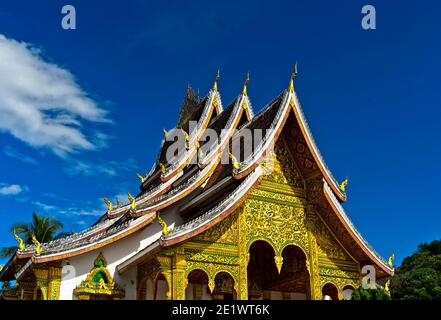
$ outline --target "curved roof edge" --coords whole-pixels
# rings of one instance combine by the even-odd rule
[[[356,228],[352,222],[347,215],[341,204],[335,196],[330,187],[324,179],[324,185],[323,189],[325,197],[328,201],[331,206],[339,219],[355,241],[358,243],[361,248],[369,257],[376,265],[389,275],[393,275],[394,269],[388,266],[386,262],[370,245],[364,238]]]

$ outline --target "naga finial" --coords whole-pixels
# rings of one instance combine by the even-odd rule
[[[228,154],[231,159],[232,160],[234,169],[239,169],[241,167],[240,164],[235,156],[230,152]]]
[[[32,243],[34,244],[35,248],[35,252],[36,254],[40,254],[42,252],[42,248],[41,244],[36,238],[34,233],[33,232],[31,239],[32,237]]]
[[[339,187],[342,192],[346,192],[346,187],[348,183],[349,179],[348,181],[348,177],[346,177],[346,179],[341,183]]]
[[[140,179],[141,183],[144,183],[145,181],[145,177],[144,177],[138,173],[136,174],[139,179]]]
[[[294,68],[294,69],[291,75],[289,87],[289,91],[292,92],[294,91],[294,83],[295,79],[298,74],[298,64],[296,61]]]
[[[135,210],[137,206],[136,203],[136,199],[132,196],[130,192],[128,192],[128,198],[131,204],[131,209],[134,210]]]
[[[166,222],[160,217],[159,213],[157,213],[157,219],[159,224],[161,225],[162,229],[162,233],[163,235],[167,235],[169,232]]]
[[[114,208],[114,207],[111,201],[107,198],[103,198],[104,201],[108,208],[108,210],[109,212],[113,210]]]
[[[166,173],[166,169],[165,165],[160,162],[158,162],[158,164],[160,167],[162,174],[165,174]]]
[[[17,234],[15,229],[14,228],[13,232],[15,240],[17,241],[19,250],[25,250],[25,246],[26,247],[24,242]]]
[[[242,95],[247,95],[247,85],[250,79],[250,73],[248,72],[243,86]]]
[[[217,73],[213,86],[213,91],[216,92],[217,92],[218,88],[217,90],[217,83],[220,77],[220,69],[218,69]]]
[[[167,130],[164,128],[163,129],[164,137],[167,138],[168,134],[169,134]]]
[[[394,253],[392,253],[392,254],[389,258],[387,263],[390,268],[393,268],[393,261],[395,257],[394,258]]]

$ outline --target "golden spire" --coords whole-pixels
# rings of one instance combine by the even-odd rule
[[[348,177],[346,177],[346,179],[341,183],[339,187],[342,192],[346,192],[346,190],[345,190],[349,180],[348,181]]]
[[[247,95],[247,85],[250,79],[250,75],[248,71],[248,73],[243,86],[242,95]]]
[[[220,69],[218,69],[217,73],[213,86],[213,91],[216,92],[217,92],[218,88],[217,90],[217,81],[219,80],[220,76]]]
[[[163,129],[164,136],[166,139],[168,135],[168,131],[164,128]]]
[[[3,266],[1,264],[0,267],[0,273],[3,269]]]
[[[169,232],[166,222],[160,217],[159,213],[157,213],[157,218],[158,222],[161,226],[162,227],[162,231],[163,235],[167,235]]]
[[[42,251],[41,243],[37,240],[34,233],[32,235],[32,242],[35,246],[35,252],[36,254],[40,254]]]
[[[136,199],[132,196],[130,192],[128,192],[128,198],[131,204],[131,209],[135,210],[137,206],[136,203]]]
[[[106,204],[108,208],[108,210],[109,212],[113,210],[114,208],[112,202],[107,198],[103,198],[103,199]]]
[[[394,268],[393,267],[394,253],[391,253],[393,254],[389,257],[388,261],[388,265],[390,268]]]
[[[292,92],[294,91],[294,84],[295,78],[298,74],[298,64],[296,61],[294,68],[293,73],[292,71],[289,87],[289,91]]]
[[[23,241],[17,234],[15,230],[15,228],[13,231],[15,240],[17,241],[19,250],[24,250],[26,246],[25,245]]]
[[[144,183],[145,179],[143,176],[138,173],[136,174],[139,179],[140,179],[141,183]]]

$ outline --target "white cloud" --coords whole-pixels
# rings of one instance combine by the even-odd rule
[[[5,146],[3,149],[4,154],[9,157],[14,158],[23,162],[31,164],[36,164],[39,162],[38,161],[31,157],[23,154],[17,151],[13,148],[9,146]]]
[[[105,161],[94,163],[85,161],[77,160],[69,160],[68,165],[64,167],[64,170],[68,175],[73,176],[79,175],[86,176],[101,176],[112,177],[120,175],[124,173],[132,172],[134,176],[137,168],[136,160],[130,158],[122,162],[112,161]]]
[[[10,39],[0,33],[0,132],[6,132],[34,147],[41,148],[48,148],[58,155],[63,157],[67,154],[83,150],[92,150],[97,148],[96,138],[104,138],[102,133],[97,134],[92,138],[88,138],[81,128],[82,120],[94,122],[110,122],[106,117],[106,111],[99,107],[77,83],[73,75],[67,70],[60,67],[55,64],[44,61],[39,50],[29,44]]]
[[[0,183],[0,196],[8,196],[21,194],[21,193],[26,191],[27,189],[28,188],[15,184],[10,184]]]
[[[47,212],[48,211],[52,211],[56,209],[56,207],[52,205],[47,204],[39,201],[33,201],[32,204],[43,210]]]

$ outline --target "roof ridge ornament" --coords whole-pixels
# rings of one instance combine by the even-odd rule
[[[31,239],[32,237],[32,242],[35,246],[35,252],[36,254],[40,254],[42,252],[42,248],[41,244],[36,238],[35,234],[33,232]]]
[[[291,76],[290,80],[289,89],[290,92],[294,92],[294,83],[295,79],[298,74],[298,62],[296,62],[292,73]]]
[[[251,73],[247,72],[247,76],[246,78],[243,86],[242,95],[246,96],[247,94],[247,85],[250,79],[250,74]]]
[[[103,199],[106,204],[108,208],[108,210],[109,212],[113,210],[114,208],[114,207],[111,201],[107,198],[103,198]]]
[[[26,246],[24,242],[17,234],[15,229],[14,228],[13,232],[15,240],[17,241],[19,250],[25,250]]]
[[[346,177],[346,179],[340,184],[339,189],[343,192],[345,193],[346,191],[346,187],[348,183],[349,179],[348,181],[348,177]]]
[[[141,183],[144,183],[145,181],[145,177],[144,177],[138,173],[136,173],[137,177],[140,179]]]
[[[394,251],[390,257],[389,256],[388,263],[387,261],[389,267],[392,268],[393,268],[393,261],[395,257],[394,253]]]
[[[131,206],[131,209],[134,210],[135,210],[137,206],[136,204],[136,200],[131,194],[129,190],[128,194],[128,198],[130,202]]]
[[[168,235],[169,233],[168,227],[165,221],[160,217],[159,213],[156,214],[158,222],[161,225],[162,229],[162,234],[164,235]]]
[[[213,91],[216,92],[218,91],[217,84],[217,83],[220,78],[220,69],[218,69],[217,73],[213,86]]]

